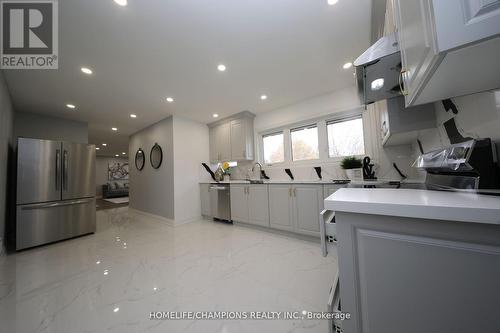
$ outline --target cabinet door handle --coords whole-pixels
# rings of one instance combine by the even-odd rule
[[[398,80],[400,91],[403,96],[407,96],[408,95],[408,91],[407,90],[403,88],[403,75],[408,72],[407,70],[402,68],[399,75]]]
[[[296,188],[294,188],[293,191],[294,197],[296,197]]]
[[[289,196],[292,197],[292,189],[290,186],[289,191]]]
[[[251,187],[247,186],[247,195],[251,194],[250,193],[250,188]]]

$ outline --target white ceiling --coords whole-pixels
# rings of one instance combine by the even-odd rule
[[[352,70],[343,70],[342,65],[360,55],[370,45],[371,25],[371,0],[340,0],[335,6],[329,6],[325,0],[128,0],[128,6],[120,7],[112,0],[59,0],[60,51],[59,70],[13,70],[4,72],[17,111],[43,113],[89,123],[89,139],[91,143],[108,143],[108,147],[100,151],[101,156],[127,151],[128,135],[170,115],[175,114],[207,123],[213,121],[212,114],[217,113],[222,117],[246,110],[256,113],[265,112],[354,84]],[[94,69],[94,75],[88,76],[80,72],[82,65]],[[218,72],[216,66],[222,62],[228,67],[225,73]],[[68,103],[76,104],[77,110],[69,110],[64,106]],[[172,96],[176,101],[170,104],[165,101],[166,96]],[[264,102],[258,97],[264,93],[270,97]],[[119,132],[111,132],[112,126],[119,127]],[[130,119],[131,112],[138,115],[137,119]]]

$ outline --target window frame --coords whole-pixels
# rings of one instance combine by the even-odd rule
[[[259,156],[262,164],[270,166],[284,164],[286,161],[286,136],[285,131],[286,130],[283,129],[279,130],[267,132],[265,134],[261,134],[259,137],[260,152]],[[274,135],[278,135],[280,134],[284,135],[283,136],[283,152],[284,157],[282,162],[270,163],[265,163],[264,150],[264,137],[272,136]]]
[[[293,163],[298,163],[312,161],[316,161],[320,160],[320,144],[319,131],[320,131],[318,122],[314,122],[307,125],[303,125],[295,127],[291,127],[289,131],[290,135],[290,162]],[[316,128],[317,130],[317,140],[318,154],[318,158],[309,159],[295,160],[294,159],[293,154],[293,150],[292,133],[295,131],[299,131],[304,129],[308,129],[310,128]]]
[[[326,141],[327,155],[329,160],[339,161],[348,156],[354,156],[358,157],[366,155],[366,134],[364,128],[364,124],[363,113],[353,114],[343,117],[329,118],[325,120],[326,132]],[[328,125],[332,124],[345,122],[348,121],[355,120],[360,118],[362,122],[363,140],[363,149],[364,153],[360,155],[333,156],[335,157],[330,156],[329,138],[328,133]]]
[[[259,161],[263,166],[270,167],[285,167],[317,165],[319,163],[338,163],[345,157],[330,157],[329,153],[327,124],[361,118],[363,122],[363,142],[365,155],[355,155],[358,157],[366,156],[368,147],[367,142],[367,133],[364,119],[363,118],[363,108],[352,109],[352,110],[330,114],[326,116],[311,118],[301,121],[282,125],[282,126],[270,128],[259,132],[256,137],[258,150],[257,156]],[[292,152],[291,131],[309,127],[316,126],[318,130],[318,140],[319,158],[306,160],[293,161],[292,156]],[[269,135],[278,134],[283,132],[284,152],[284,161],[277,163],[265,163],[264,156],[263,138]]]

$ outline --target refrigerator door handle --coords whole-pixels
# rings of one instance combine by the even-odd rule
[[[64,206],[77,205],[90,203],[93,199],[86,199],[84,200],[76,200],[64,202],[46,203],[39,204],[23,205],[22,208],[24,210],[31,210],[49,208],[60,207]]]
[[[55,178],[55,185],[56,191],[60,191],[61,173],[61,169],[60,171],[61,165],[60,151],[58,148],[56,151],[56,159]]]
[[[65,192],[68,188],[68,181],[67,177],[68,173],[68,151],[66,150],[64,150],[63,155],[63,189]]]

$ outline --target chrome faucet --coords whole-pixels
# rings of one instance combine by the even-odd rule
[[[262,176],[262,165],[258,162],[257,162],[253,165],[252,169],[252,173],[254,172],[255,166],[257,166],[258,165],[260,170],[259,171],[259,179],[260,179],[264,178]]]

